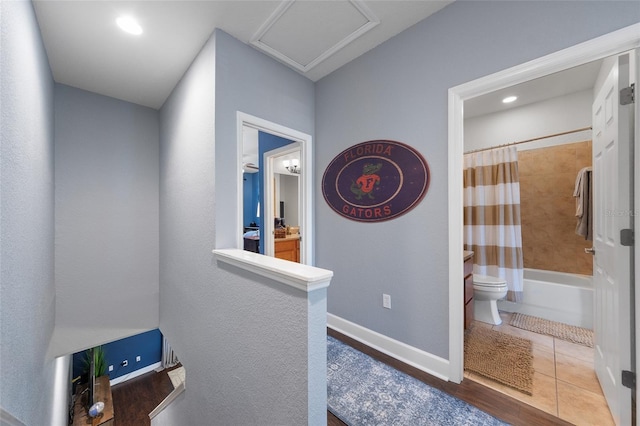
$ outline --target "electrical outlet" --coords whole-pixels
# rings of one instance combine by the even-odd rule
[[[121,366],[126,367],[128,366],[128,360],[123,360],[121,364]]]
[[[383,294],[383,307],[389,309],[391,309],[391,300],[390,295],[386,294]]]
[[[141,360],[141,356],[136,356],[136,362],[140,362]]]
[[[108,370],[110,372],[112,372],[114,369],[113,365],[109,365]]]

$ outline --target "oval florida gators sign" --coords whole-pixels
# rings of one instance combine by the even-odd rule
[[[429,169],[426,161],[418,151],[403,143],[386,140],[374,140],[357,144],[345,150],[335,157],[323,173],[322,189],[325,200],[336,213],[349,219],[364,222],[375,222],[389,220],[408,212],[420,202],[426,193],[430,182]]]

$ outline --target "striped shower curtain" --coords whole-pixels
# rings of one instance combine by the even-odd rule
[[[523,262],[520,211],[520,195],[517,156],[517,150],[514,146],[466,154],[464,158],[464,236],[465,250],[472,250],[474,254],[474,273],[504,278],[508,285],[507,300],[518,302],[522,301],[523,281]]]

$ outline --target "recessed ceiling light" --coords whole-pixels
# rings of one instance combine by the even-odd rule
[[[122,16],[117,18],[116,22],[119,27],[124,31],[131,34],[135,35],[139,35],[143,32],[142,28],[134,18],[130,16]]]
[[[502,101],[504,103],[511,103],[517,100],[518,99],[517,96],[507,96],[509,97],[505,97]]]

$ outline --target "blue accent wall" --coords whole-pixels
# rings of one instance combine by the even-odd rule
[[[162,353],[162,333],[157,329],[102,345],[105,351],[108,366],[113,364],[114,370],[107,373],[112,380],[116,378],[157,363],[161,361]],[[73,354],[73,379],[83,374],[85,351]],[[120,365],[123,360],[127,360],[129,364],[125,367]],[[141,356],[141,362],[136,362],[136,356]]]
[[[293,143],[294,141],[259,131],[258,145],[259,157],[258,187],[259,188],[264,188],[264,153],[279,148],[286,146]],[[262,192],[259,197],[260,201],[260,217],[264,219],[264,197]],[[264,238],[260,237],[260,253],[264,253]],[[263,235],[263,220],[260,224],[260,235]]]
[[[259,224],[259,219],[256,215],[257,205],[260,195],[259,177],[257,173],[243,173],[243,225],[246,226],[253,222]]]

